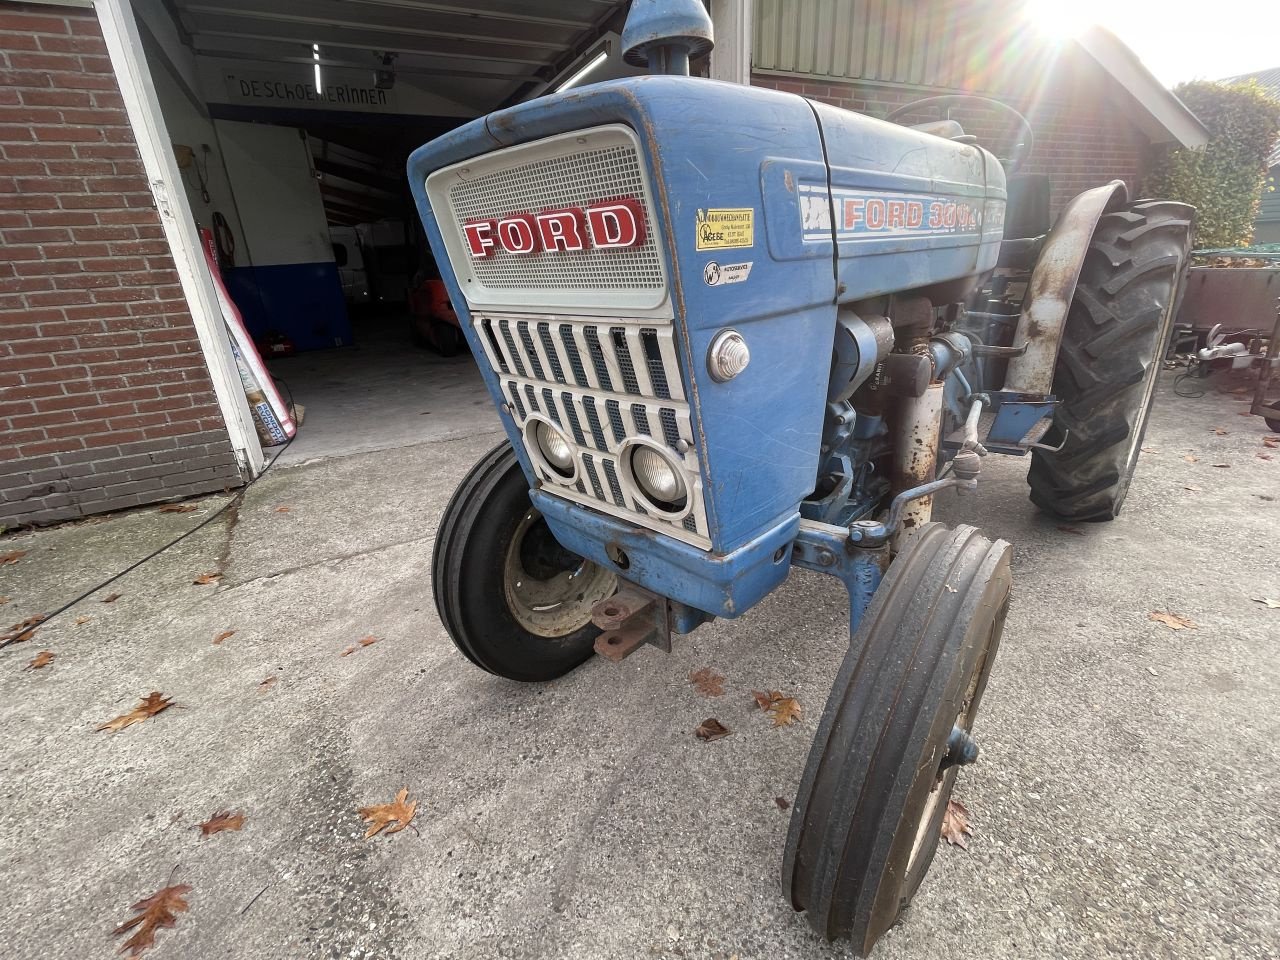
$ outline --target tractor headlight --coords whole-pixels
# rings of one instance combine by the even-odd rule
[[[640,492],[659,509],[671,512],[683,510],[688,500],[686,484],[679,468],[655,448],[645,445],[635,445],[630,453],[630,471]]]
[[[574,472],[574,457],[572,447],[565,436],[545,421],[535,421],[534,437],[537,447],[543,458],[551,468],[565,477],[571,477]]]

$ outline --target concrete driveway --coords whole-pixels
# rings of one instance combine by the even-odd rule
[[[836,582],[803,572],[739,622],[707,625],[666,655],[650,649],[618,665],[596,660],[555,684],[519,687],[478,672],[452,650],[430,598],[429,561],[436,521],[457,480],[497,437],[486,409],[469,437],[277,468],[250,489],[241,506],[123,580],[41,628],[32,641],[0,650],[2,937],[9,960],[109,957],[132,904],[169,883],[190,884],[189,909],[145,957],[216,958],[833,958],[852,952],[820,941],[778,896],[778,867],[789,815],[774,800],[792,797],[829,683],[846,646],[844,601]],[[1015,544],[1015,601],[977,731],[985,752],[957,788],[977,827],[969,851],[945,847],[905,921],[876,948],[876,958],[1276,957],[1280,931],[1280,804],[1274,784],[1280,731],[1280,612],[1250,599],[1280,596],[1280,449],[1264,460],[1264,425],[1231,396],[1176,399],[1165,382],[1125,516],[1112,524],[1062,529],[1026,501],[1022,461],[991,458],[976,501],[943,500],[943,516],[975,523]],[[5,623],[51,608],[197,522],[223,502],[211,497],[190,514],[143,512],[0,540],[0,552],[28,551],[0,572]],[[357,807],[388,801],[403,786],[420,802],[413,830],[365,841]],[[751,706],[751,687],[792,692],[807,708],[803,724],[773,730]],[[94,730],[154,689],[175,698],[174,708],[115,734]],[[194,826],[223,808],[246,814],[244,829],[201,839]],[[700,698],[685,677],[705,665],[727,676],[723,698]],[[702,744],[690,732],[709,715],[733,729],[728,739]],[[1147,618],[1150,611],[1171,611],[1199,625],[1178,632]],[[23,669],[41,649],[57,655],[46,669]],[[222,574],[213,585],[192,584],[205,571]],[[380,642],[339,655],[364,635]]]

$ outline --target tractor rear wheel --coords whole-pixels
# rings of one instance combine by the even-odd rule
[[[1118,515],[1131,482],[1146,429],[1158,373],[1169,339],[1190,252],[1193,208],[1179,203],[1147,199],[1102,217],[1090,243],[1068,314],[1052,389],[1060,401],[1052,425],[1042,441],[1049,446],[1063,446],[1058,452],[1034,449],[1028,479],[1031,500],[1045,512],[1076,521],[1108,521]]]
[[[474,664],[494,674],[516,681],[547,681],[563,675],[591,657],[599,630],[591,622],[591,606],[617,592],[616,575],[559,546],[539,511],[530,502],[527,479],[510,442],[505,441],[484,456],[458,486],[441,519],[432,559],[434,599],[441,621],[456,646]]]
[[[1010,546],[1002,541],[992,542],[967,525],[952,530],[933,522],[920,528],[894,559],[861,622],[835,680],[802,776],[790,823],[782,874],[784,894],[817,932],[829,939],[847,937],[864,957],[909,904],[932,861],[959,767],[977,758],[977,747],[970,735],[1003,628],[1011,591]]]

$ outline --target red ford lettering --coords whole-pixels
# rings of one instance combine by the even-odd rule
[[[518,255],[528,255],[543,252],[581,252],[590,249],[624,249],[639,246],[646,241],[645,214],[640,200],[625,197],[601,202],[585,208],[568,208],[528,213],[512,213],[498,219],[479,219],[464,224],[462,230],[472,259],[483,259],[500,252]]]
[[[638,245],[644,242],[644,223],[643,212],[636,200],[624,199],[613,203],[598,205],[588,208],[586,213],[592,244],[595,248],[624,248]]]
[[[532,218],[526,215],[518,215],[500,220],[497,225],[497,237],[503,248],[509,252],[518,254],[531,253],[539,248]]]
[[[486,258],[494,253],[496,246],[493,236],[494,223],[490,221],[475,221],[464,225],[463,230],[472,258]]]
[[[570,209],[551,211],[537,214],[536,219],[543,249],[550,251],[561,250],[574,252],[585,250],[586,246],[583,215],[581,209]]]

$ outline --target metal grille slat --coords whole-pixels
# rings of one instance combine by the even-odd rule
[[[499,322],[499,328],[508,349],[508,357],[518,374],[523,377],[528,375],[524,359],[517,350],[516,344],[510,330],[510,321],[504,319]]]
[[[647,436],[652,436],[648,418],[644,405],[640,404],[630,404],[630,410],[637,430]]]
[[[654,395],[663,399],[670,399],[671,395],[667,380],[659,339],[656,330],[651,328],[647,328],[640,331],[641,350],[640,355],[645,359],[645,367],[651,381]]]
[[[613,499],[616,505],[625,508],[629,506],[624,498],[613,461],[606,459],[602,459],[602,465],[607,478]]]
[[[617,373],[616,366],[611,372],[600,343],[598,329],[592,326],[585,329],[584,333],[592,363],[599,381],[599,386],[607,390],[613,391],[613,374]]]
[[[659,412],[659,418],[661,423],[664,439],[668,446],[675,447],[681,438],[679,432],[675,412],[672,408],[662,407]]]
[[[615,400],[606,400],[605,406],[614,435],[616,442],[620,444],[624,441],[627,435],[627,430],[623,423],[620,413],[620,404]]]
[[[588,396],[583,402],[585,412],[597,448],[603,451],[609,449],[596,408],[596,401]]]
[[[529,323],[525,321],[518,321],[517,326],[517,332],[527,360],[535,378],[541,380],[546,380],[542,358],[540,358],[529,330]]]
[[[562,363],[556,342],[552,339],[548,323],[538,323],[537,328],[539,341],[543,349],[546,360],[549,364],[555,380],[560,383],[566,383],[564,371],[564,363]]]
[[[577,411],[574,396],[568,392],[561,392],[560,399],[575,440],[579,446],[585,446],[587,442]]]
[[[507,395],[514,406],[521,420],[526,419],[527,415],[525,408],[520,396],[518,385],[513,381],[508,381],[505,385]]]
[[[608,340],[621,374],[621,381],[625,392],[632,394],[642,394],[632,361],[627,341],[625,328],[614,327],[609,330]]]
[[[583,364],[580,351],[575,334],[575,325],[562,323],[558,327],[559,341],[563,346],[575,383],[580,387],[599,386],[588,381],[586,369]]]
[[[583,462],[588,478],[592,485],[593,490],[597,498],[602,501],[606,501],[606,496],[600,481],[594,462],[594,458],[589,454],[583,454]]]
[[[628,329],[625,333],[625,340],[628,356],[632,366],[633,375],[637,385],[637,392],[643,396],[663,396],[656,392],[651,378],[646,351],[640,332],[634,329]]]
[[[549,388],[543,388],[541,392],[545,410],[553,421],[558,425],[563,425],[552,392]]]

